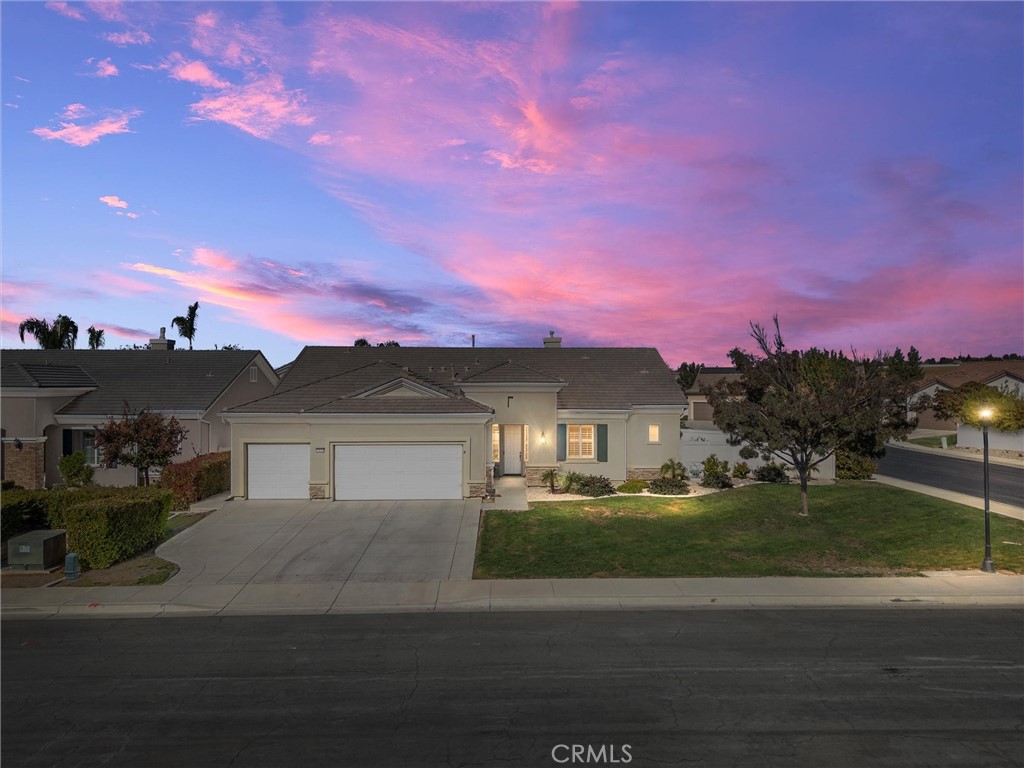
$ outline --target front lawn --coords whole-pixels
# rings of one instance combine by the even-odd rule
[[[944,436],[931,436],[919,438],[908,439],[907,442],[925,447],[938,448],[942,448],[941,439]],[[956,433],[951,433],[945,436],[947,441],[947,448],[951,448],[957,446],[957,437]]]
[[[926,570],[976,570],[983,558],[984,534],[982,511],[868,481],[840,481],[834,485],[810,487],[810,517],[799,518],[799,488],[795,485],[758,484],[694,498],[609,497],[576,502],[532,504],[529,512],[486,512],[482,523],[474,575],[477,579],[758,576],[833,576],[914,575]],[[1024,572],[1024,522],[992,515],[993,558],[998,570]]]

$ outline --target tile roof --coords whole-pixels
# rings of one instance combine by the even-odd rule
[[[0,386],[7,388],[69,388],[98,387],[97,383],[78,366],[52,366],[15,363],[7,364],[6,358],[0,370]]]
[[[21,375],[7,369],[18,365],[38,381],[64,381],[59,384],[50,383],[42,386],[83,386],[67,383],[73,380],[93,382],[96,389],[79,396],[60,409],[59,413],[67,415],[104,416],[121,414],[125,400],[133,407],[165,411],[200,411],[208,409],[233,380],[261,355],[259,351],[243,350],[1,350],[0,365],[3,369],[3,387],[25,385],[13,383]],[[72,368],[82,374],[70,374]]]
[[[684,405],[686,401],[672,373],[655,348],[533,348],[335,347],[307,346],[291,365],[273,396],[231,409],[231,413],[366,412],[426,413],[445,408],[476,412],[487,407],[457,394],[461,383],[565,383],[557,395],[558,408],[626,410],[639,405]],[[360,390],[350,384],[357,380],[365,387],[371,386],[374,375],[379,385],[395,378],[394,369],[452,394],[447,398],[352,398],[350,394]]]
[[[938,382],[954,388],[969,382],[977,382],[984,383],[997,378],[1005,374],[1024,380],[1024,360],[996,360],[992,361],[979,361],[963,362],[953,365],[923,365],[923,375],[920,390]]]

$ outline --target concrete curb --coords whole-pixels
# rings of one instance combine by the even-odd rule
[[[951,449],[934,448],[901,441],[889,443],[892,447],[937,455],[946,457],[978,462],[983,462],[983,456],[970,453],[961,453]],[[990,464],[1019,468],[1024,468],[1024,459],[1012,459],[989,455]]]
[[[184,586],[2,589],[2,619],[97,618],[141,618],[263,615],[327,615],[332,614],[554,611],[679,610],[731,610],[835,608],[856,609],[885,607],[894,609],[996,607],[1024,609],[1024,577],[1014,574],[987,574],[972,572],[930,572],[923,577],[807,578],[606,579],[380,582]]]

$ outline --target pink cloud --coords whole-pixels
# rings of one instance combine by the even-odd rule
[[[91,111],[84,105],[80,103],[68,104],[60,116],[66,120],[73,120],[85,116],[92,115]]]
[[[112,22],[122,22],[127,20],[124,8],[124,3],[120,0],[95,0],[91,2],[86,2],[86,7],[105,21]]]
[[[95,62],[95,69],[92,76],[104,78],[119,75],[119,70],[112,62],[110,58],[106,58]],[[93,63],[93,59],[89,59],[86,63]]]
[[[124,209],[128,208],[128,203],[115,195],[107,195],[99,198],[100,201],[113,208],[120,208]]]
[[[47,2],[45,5],[46,8],[69,18],[81,21],[85,20],[84,14],[76,7],[71,6],[66,2]]]
[[[97,142],[105,136],[131,132],[129,125],[130,120],[142,114],[140,110],[132,110],[127,112],[114,113],[89,125],[82,125],[69,121],[61,121],[56,129],[44,127],[35,128],[32,133],[46,140],[59,140],[74,146],[85,147]]]
[[[252,81],[242,86],[232,86],[189,106],[199,119],[226,123],[259,138],[266,139],[285,126],[307,126],[313,123],[315,118],[304,109],[305,98],[301,91],[286,90],[281,76],[272,74]]]
[[[146,31],[136,29],[113,33],[107,33],[104,37],[108,42],[121,47],[125,47],[131,45],[144,45],[152,42],[152,38]]]
[[[307,141],[308,144],[318,146],[328,145],[334,142],[330,133],[322,132],[317,132],[311,136]]]
[[[238,267],[238,262],[222,252],[203,247],[198,247],[193,250],[193,256],[191,260],[194,265],[229,272],[234,270]]]
[[[230,83],[221,79],[214,74],[205,63],[197,60],[193,61],[186,60],[180,53],[175,52],[167,59],[167,65],[170,70],[170,77],[177,80],[196,84],[206,88],[221,89],[228,88]]]

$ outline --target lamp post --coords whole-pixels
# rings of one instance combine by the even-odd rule
[[[990,497],[988,428],[993,416],[993,408],[984,405],[977,413],[982,426],[983,446],[983,471],[985,535],[985,546],[984,559],[981,565],[981,571],[994,574],[996,570],[992,560],[990,522]]]

